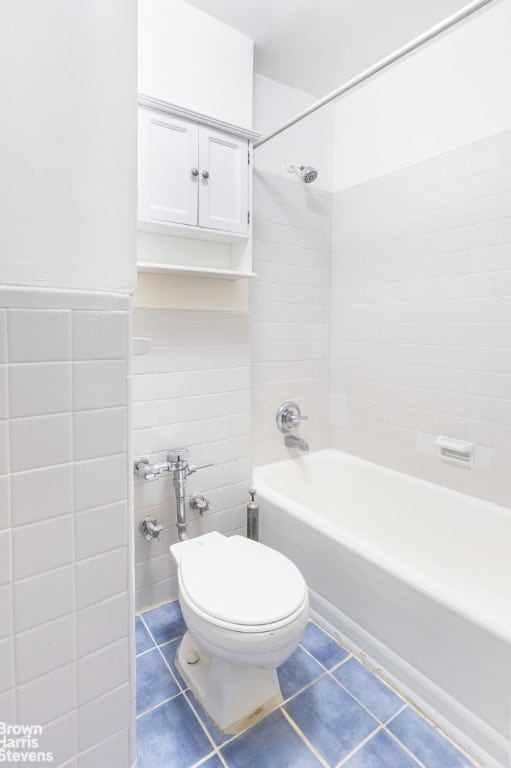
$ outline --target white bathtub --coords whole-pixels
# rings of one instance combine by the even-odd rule
[[[490,764],[508,766],[510,762],[511,682],[511,510],[394,471],[335,450],[325,450],[296,459],[264,466],[253,470],[260,506],[260,540],[287,554],[301,569],[311,589],[311,604],[318,614],[404,686],[411,696],[470,748],[475,746]]]

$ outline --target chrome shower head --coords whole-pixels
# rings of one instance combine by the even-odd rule
[[[300,166],[301,177],[303,181],[307,184],[314,182],[317,178],[319,172],[312,166]]]
[[[317,179],[318,173],[317,169],[312,166],[307,166],[301,163],[289,163],[287,168],[288,172],[293,173],[297,173],[304,182],[308,184],[313,182]]]

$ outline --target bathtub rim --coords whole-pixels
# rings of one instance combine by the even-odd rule
[[[499,513],[511,517],[511,509],[455,490],[387,467],[338,449],[326,448],[300,457],[286,459],[253,468],[252,480],[259,496],[286,511],[299,520],[333,539],[341,545],[350,549],[369,563],[376,564],[393,576],[404,581],[410,586],[459,614],[465,619],[476,624],[484,630],[511,644],[511,627],[478,610],[471,610],[439,581],[387,554],[377,547],[363,542],[357,537],[346,532],[316,511],[276,490],[267,483],[267,473],[279,467],[289,466],[299,461],[316,460],[323,455],[344,456],[356,461],[414,481],[420,485],[425,484],[441,490],[449,496],[459,499],[469,499],[494,508]]]

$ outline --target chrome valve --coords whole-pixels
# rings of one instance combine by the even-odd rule
[[[291,401],[287,401],[280,406],[276,415],[276,423],[278,428],[282,433],[287,434],[293,431],[297,427],[299,423],[308,419],[308,416],[302,416],[300,406],[296,403]]]

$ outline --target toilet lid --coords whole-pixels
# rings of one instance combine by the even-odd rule
[[[241,536],[225,537],[221,536],[205,547],[191,547],[182,553],[180,564],[180,575],[182,584],[188,596],[197,607],[210,616],[232,624],[247,625],[265,625],[280,621],[296,612],[304,602],[307,592],[305,580],[299,570],[287,557],[264,545]]]

